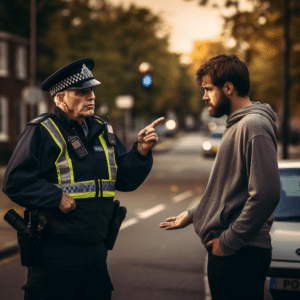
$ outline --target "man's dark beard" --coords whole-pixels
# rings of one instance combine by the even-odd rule
[[[226,96],[222,89],[220,89],[220,97],[219,101],[217,105],[212,107],[213,108],[210,112],[210,114],[212,117],[219,118],[223,116],[224,115],[229,115],[231,108],[231,103],[230,99]]]

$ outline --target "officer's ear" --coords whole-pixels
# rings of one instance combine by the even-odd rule
[[[65,107],[66,105],[65,101],[64,100],[65,96],[65,92],[61,92],[57,94],[56,94],[54,98],[54,100],[57,106],[61,106]]]

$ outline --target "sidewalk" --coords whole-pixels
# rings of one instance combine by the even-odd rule
[[[0,208],[0,260],[11,255],[16,253],[20,250],[17,241],[17,233],[4,219],[4,215],[9,209],[14,208],[23,218],[23,213],[24,209],[15,205],[11,202],[11,207]],[[179,133],[175,138],[166,138],[159,143],[153,150],[154,155],[166,152],[173,148],[174,144],[178,138],[183,134]],[[289,146],[289,155],[290,159],[300,159],[300,146]],[[5,170],[5,166],[0,166],[0,177],[1,189],[2,187],[2,183],[3,177]],[[282,157],[282,146],[278,144],[278,159],[280,160]],[[6,197],[0,190],[0,193]]]

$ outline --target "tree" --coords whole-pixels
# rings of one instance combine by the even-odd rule
[[[198,2],[201,5],[211,5],[224,12],[224,8],[232,13],[224,17],[225,21],[222,37],[223,41],[233,40],[237,43],[231,50],[231,52],[241,55],[248,64],[251,76],[251,81],[252,99],[258,101],[270,103],[278,113],[282,105],[283,72],[283,57],[284,5],[284,0],[243,0],[245,1],[233,0],[216,1],[212,0],[203,0]],[[300,16],[300,3],[296,0],[290,0],[291,17],[290,21],[291,25],[290,32],[291,38],[290,69],[290,100],[291,114],[295,116],[300,114],[300,84],[299,80],[300,70],[299,64],[300,56],[300,38],[299,34]],[[242,9],[244,3],[248,3],[248,10]]]
[[[59,68],[72,61],[82,57],[92,57],[95,61],[94,75],[103,83],[95,89],[98,108],[103,103],[107,104],[111,110],[114,109],[114,103],[116,96],[126,94],[133,94],[135,101],[135,113],[141,115],[164,114],[168,108],[175,108],[180,106],[182,101],[189,101],[182,98],[180,79],[185,71],[180,62],[180,56],[168,51],[168,35],[161,37],[157,34],[163,25],[162,20],[147,9],[137,7],[132,4],[127,10],[122,6],[113,6],[105,1],[75,0],[56,0],[50,1],[38,0],[38,82],[40,82]],[[17,26],[13,32],[28,38],[29,31],[28,6],[24,5],[29,1],[13,0],[11,6],[8,1],[3,4],[11,18],[8,24],[0,23],[0,30],[5,28],[11,32],[10,27]],[[153,88],[148,91],[143,90],[139,83],[139,65],[144,61],[149,62],[153,67]],[[18,27],[17,17],[12,13],[13,7],[21,11],[20,16],[22,22]],[[186,81],[190,80],[186,71]]]

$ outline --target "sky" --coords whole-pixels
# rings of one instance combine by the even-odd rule
[[[155,14],[160,15],[167,29],[170,33],[170,50],[177,53],[188,54],[192,52],[194,41],[205,40],[210,40],[217,39],[221,32],[223,22],[217,10],[206,7],[200,7],[197,0],[186,2],[183,0],[108,0],[113,4],[123,4],[125,8],[132,3],[139,7],[145,7],[150,9]]]

